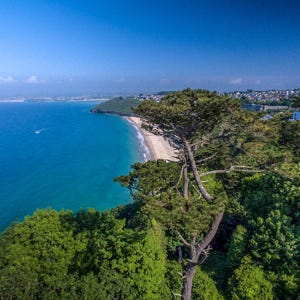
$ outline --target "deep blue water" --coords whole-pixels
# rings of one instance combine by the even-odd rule
[[[25,215],[31,214],[38,208],[71,209],[75,212],[81,208],[93,207],[100,210],[105,210],[130,201],[130,196],[127,190],[112,180],[115,176],[127,174],[133,161],[143,161],[143,153],[137,138],[137,132],[127,121],[120,117],[116,116],[89,113],[90,108],[96,104],[67,102],[61,103],[0,103],[0,230],[2,230],[12,222],[18,220],[22,220]]]

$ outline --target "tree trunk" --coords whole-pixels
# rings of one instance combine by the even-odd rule
[[[192,291],[193,279],[196,271],[197,265],[198,264],[190,263],[189,263],[183,273],[184,278],[183,283],[181,298],[183,300],[190,300],[192,295]]]
[[[210,230],[201,242],[195,244],[195,241],[191,242],[190,246],[191,254],[191,258],[185,267],[183,265],[183,283],[181,296],[181,300],[190,300],[192,295],[192,291],[193,281],[196,270],[200,256],[202,253],[209,245],[215,235],[222,220],[224,211],[218,214],[213,222]],[[199,174],[197,168],[196,162],[190,145],[186,138],[183,136],[181,136],[184,146],[186,150],[188,159],[191,165],[192,170],[198,189],[201,194],[207,201],[211,201],[213,198],[207,191],[203,185]],[[184,195],[187,200],[188,198],[188,189],[187,191],[188,183],[187,169],[185,165],[183,170],[184,176]]]
[[[223,218],[224,212],[224,210],[218,214],[215,218],[210,230],[203,239],[198,245],[199,250],[207,248],[211,242],[216,234],[220,224]]]
[[[199,261],[200,256],[205,250],[209,245],[215,236],[223,217],[224,211],[223,211],[217,215],[212,225],[210,231],[206,235],[203,240],[199,243],[194,244],[193,242],[189,245],[190,251],[191,259],[183,269],[183,283],[181,296],[181,300],[191,300],[193,280]],[[207,257],[207,252],[206,255]]]
[[[201,194],[207,201],[211,201],[212,200],[212,196],[206,191],[205,187],[204,187],[198,172],[196,162],[193,154],[189,143],[186,139],[185,137],[182,137],[183,142],[185,147],[187,151],[188,157],[191,164],[192,169],[194,176],[196,182],[198,187]]]
[[[184,182],[183,191],[184,197],[187,201],[189,197],[188,189],[189,183],[189,181],[187,167],[186,163],[184,166],[183,172],[184,178]]]

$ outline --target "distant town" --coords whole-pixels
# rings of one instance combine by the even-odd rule
[[[232,98],[237,99],[241,99],[243,104],[243,108],[248,110],[261,111],[266,111],[268,114],[264,116],[263,120],[266,120],[273,117],[270,114],[290,109],[292,103],[295,98],[300,96],[300,90],[298,87],[297,89],[275,90],[257,91],[253,90],[239,91],[230,92],[226,94]],[[145,95],[141,94],[135,98],[142,100],[150,99],[159,102],[168,92],[159,92],[161,93],[150,95]],[[299,121],[300,119],[300,110],[299,108],[295,110],[291,119]]]
[[[232,98],[237,99],[241,99],[243,103],[243,107],[248,110],[265,111],[281,111],[289,109],[292,102],[294,98],[300,96],[300,89],[299,88],[295,89],[275,90],[256,91],[254,90],[236,91],[225,93]],[[141,94],[135,97],[140,100],[145,100],[150,99],[159,102],[168,92],[159,92],[161,93],[148,95]]]
[[[278,90],[255,91],[254,90],[240,91],[236,91],[228,93],[232,98],[239,98],[243,100],[247,100],[253,102],[266,102],[277,101],[288,100],[300,95],[300,89],[298,88],[299,89]]]
[[[235,91],[226,93],[226,94],[233,98],[237,99],[241,99],[244,103],[263,104],[267,105],[271,103],[272,105],[276,105],[287,104],[295,97],[300,95],[300,88],[295,89],[274,90],[256,91],[257,90]],[[113,97],[104,97],[95,95],[91,96],[84,95],[86,96],[64,96],[42,97],[28,98],[18,97],[10,99],[0,99],[0,102],[25,102],[46,101],[50,102],[55,101],[105,101],[110,99]],[[162,92],[150,94],[143,94],[133,95],[129,96],[140,100],[148,100],[150,99],[158,102],[166,95],[172,91],[162,91]]]

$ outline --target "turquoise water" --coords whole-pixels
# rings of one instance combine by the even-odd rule
[[[130,196],[128,191],[112,181],[115,176],[127,174],[133,161],[143,161],[143,152],[137,137],[136,129],[121,117],[115,116],[89,113],[90,108],[96,104],[67,102],[61,103],[0,103],[0,231],[14,221],[22,220],[25,215],[31,214],[38,208],[51,207],[55,209],[71,209],[76,211],[82,208],[93,207],[100,210],[105,210],[130,201]]]

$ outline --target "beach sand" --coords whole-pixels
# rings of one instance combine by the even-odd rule
[[[164,138],[164,137],[159,135],[155,135],[143,129],[141,126],[142,120],[138,117],[126,117],[126,119],[135,124],[139,129],[143,135],[145,139],[146,144],[151,154],[151,159],[155,160],[157,159],[161,159],[171,161],[178,161],[177,152],[175,148],[170,145],[169,141]]]

